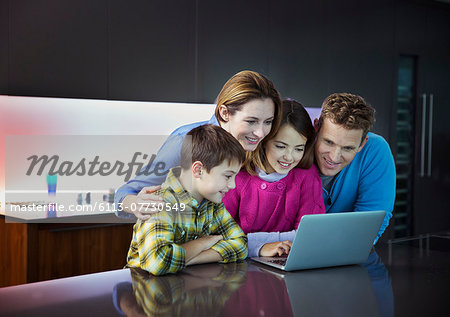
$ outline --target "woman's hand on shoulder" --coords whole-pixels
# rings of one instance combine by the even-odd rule
[[[284,240],[286,241],[280,241],[269,243],[264,244],[260,250],[259,253],[260,256],[278,256],[290,254],[289,253],[292,246],[292,242],[288,240]]]
[[[124,198],[122,202],[122,209],[126,212],[134,214],[139,220],[145,221],[149,219],[151,215],[156,213],[162,210],[164,210],[163,206],[164,202],[161,196],[154,193],[162,188],[159,184],[158,186],[153,186],[145,187],[136,195],[129,195]]]

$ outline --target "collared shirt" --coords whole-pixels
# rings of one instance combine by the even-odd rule
[[[145,222],[138,220],[134,227],[132,240],[128,254],[126,267],[139,267],[155,275],[178,272],[186,266],[185,259],[185,250],[181,245],[189,241],[208,235],[222,235],[223,239],[210,248],[219,253],[223,259],[222,263],[231,262],[245,259],[248,253],[247,244],[247,238],[239,226],[225,209],[223,203],[216,204],[206,199],[200,204],[184,189],[178,179],[181,167],[171,168],[165,182],[162,185],[160,193],[165,203],[164,210],[154,215]]]
[[[259,178],[270,183],[271,183],[279,181],[284,178],[288,175],[288,173],[284,174],[280,174],[276,172],[270,173],[269,174],[262,170],[261,168],[257,167],[256,170],[257,174]]]
[[[330,176],[322,175],[319,171],[319,175],[321,179],[323,185],[323,189],[326,190],[327,193],[329,193],[331,189],[335,179],[338,174]]]

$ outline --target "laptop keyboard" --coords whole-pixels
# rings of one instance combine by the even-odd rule
[[[269,262],[280,265],[284,266],[286,264],[287,258],[283,258],[279,259],[275,259],[269,260]]]

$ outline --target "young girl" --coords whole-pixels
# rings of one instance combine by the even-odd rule
[[[268,256],[281,255],[289,252],[292,240],[301,218],[304,214],[316,214],[325,212],[322,194],[322,184],[317,169],[313,164],[314,158],[314,144],[315,132],[310,117],[302,105],[295,101],[289,99],[282,102],[282,117],[280,127],[274,137],[263,140],[247,161],[244,167],[235,178],[236,188],[227,192],[223,200],[226,208],[248,236],[249,257],[256,256]]]

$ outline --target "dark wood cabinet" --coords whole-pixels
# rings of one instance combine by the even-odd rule
[[[0,276],[0,287],[27,283],[91,273],[123,268],[126,263],[126,256],[131,241],[133,224],[87,224],[33,223],[5,223],[5,217],[0,215],[0,256],[0,265],[2,272]]]

